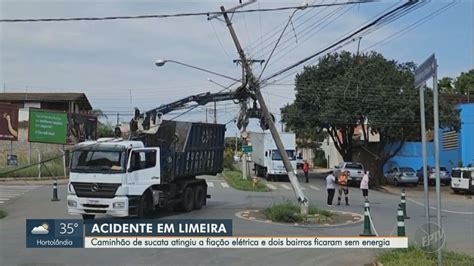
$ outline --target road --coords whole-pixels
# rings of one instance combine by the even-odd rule
[[[0,221],[1,232],[0,265],[175,265],[333,265],[350,264],[355,265],[363,265],[371,263],[379,250],[319,249],[260,249],[256,250],[242,249],[123,249],[100,250],[96,249],[61,249],[59,253],[49,249],[25,249],[25,218],[78,218],[67,214],[65,198],[67,186],[61,185],[59,189],[60,202],[51,202],[51,186],[28,186],[18,195],[0,204],[0,208],[7,210],[8,216]],[[263,208],[275,203],[294,199],[294,195],[288,182],[270,182],[271,192],[260,193],[237,191],[227,185],[222,178],[213,176],[204,176],[209,185],[209,192],[212,196],[206,207],[201,210],[188,213],[180,213],[166,212],[157,214],[155,218],[227,218],[233,220],[234,235],[275,235],[356,236],[362,232],[362,224],[333,228],[314,228],[296,227],[247,221],[236,217],[237,212],[247,209]],[[474,202],[445,201],[443,205],[443,221],[447,239],[447,248],[474,255]],[[395,232],[396,212],[400,197],[394,194],[376,191],[370,191],[369,197],[371,201],[371,215],[379,235],[389,235]],[[309,184],[302,184],[305,193],[311,203],[325,208],[326,193],[322,177],[312,173]],[[407,236],[412,237],[417,227],[424,223],[424,207],[418,204],[421,200],[415,197],[407,202],[408,214],[412,219],[406,221]],[[350,188],[350,206],[338,206],[333,208],[363,214],[363,199],[359,189]],[[0,192],[8,191],[8,186],[0,185]],[[18,190],[18,186],[13,187]]]

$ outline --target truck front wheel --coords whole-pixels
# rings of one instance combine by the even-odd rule
[[[147,190],[140,198],[138,209],[138,215],[136,215],[140,218],[144,218],[151,215],[153,208],[153,201],[151,193]]]
[[[195,189],[195,196],[194,209],[199,210],[201,209],[204,204],[204,202],[206,198],[205,191],[204,187],[199,185]]]
[[[187,212],[192,211],[194,207],[194,193],[192,188],[191,187],[187,187],[183,195],[182,206],[183,210]]]

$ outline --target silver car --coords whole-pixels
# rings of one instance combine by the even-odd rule
[[[387,183],[391,183],[397,186],[401,185],[402,184],[411,184],[415,186],[417,186],[418,182],[418,178],[416,172],[413,168],[407,167],[394,167],[386,173],[385,178],[387,182]]]

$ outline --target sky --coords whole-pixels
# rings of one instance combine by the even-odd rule
[[[64,22],[12,23],[0,23],[0,84],[5,92],[85,92],[93,107],[105,111],[113,122],[120,113],[120,119],[129,120],[135,106],[144,111],[191,95],[209,91],[216,92],[231,84],[231,80],[169,62],[159,69],[153,63],[158,59],[174,60],[207,69],[235,78],[241,78],[241,68],[232,62],[239,57],[225,23],[219,20],[208,21],[206,16],[155,19]],[[461,73],[473,68],[473,5],[471,1],[459,0],[443,12],[408,31],[399,32],[435,11],[447,6],[453,1],[442,0],[429,2],[401,18],[363,37],[360,41],[360,52],[375,50],[387,58],[403,62],[412,61],[419,64],[434,52],[438,61],[440,77],[449,76],[454,78]],[[309,8],[297,11],[263,74],[264,78],[289,65],[314,53],[367,22],[388,8],[398,5],[405,1],[380,1],[371,3],[333,7]],[[0,17],[4,19],[25,18],[56,18],[117,16],[219,11],[221,5],[229,8],[238,4],[238,0],[224,1],[44,1],[0,0]],[[232,22],[246,55],[253,59],[267,59],[292,11],[287,11],[234,14]],[[270,109],[278,121],[280,117],[280,108],[294,100],[294,75],[302,71],[304,64],[274,79],[262,91]],[[227,123],[227,135],[234,136],[238,131],[233,121],[239,109],[233,102],[221,102],[216,104],[218,123]],[[203,107],[198,107],[176,119],[180,120],[206,121],[206,110],[211,123],[213,104]],[[252,9],[302,5],[302,0],[270,1],[266,0],[251,4],[243,9]],[[357,51],[358,44],[356,40],[338,50]],[[306,0],[311,4],[346,2],[343,0]],[[262,71],[262,67],[257,63],[252,67],[257,75]],[[248,129],[259,130],[258,122],[252,121]],[[183,111],[167,114],[168,119],[173,118]],[[317,63],[317,58],[307,63]]]

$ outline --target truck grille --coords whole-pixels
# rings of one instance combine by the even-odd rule
[[[118,188],[121,184],[111,183],[89,183],[75,182],[70,183],[73,185],[75,191],[77,196],[80,197],[105,198],[113,198]]]

